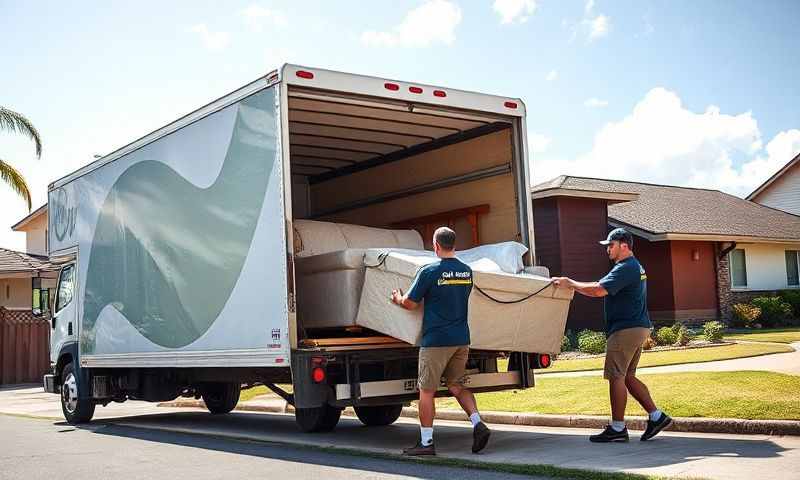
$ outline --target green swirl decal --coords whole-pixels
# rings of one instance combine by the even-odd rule
[[[183,347],[195,341],[209,329],[227,302],[244,265],[261,211],[266,189],[275,160],[277,126],[274,89],[268,89],[245,99],[236,106],[237,110],[234,129],[222,168],[215,182],[207,188],[195,187],[171,168],[158,161],[148,160],[131,165],[116,181],[103,203],[92,241],[86,281],[80,352],[92,354],[95,350],[97,318],[102,309],[109,305],[116,309],[145,337],[154,343],[169,348]]]

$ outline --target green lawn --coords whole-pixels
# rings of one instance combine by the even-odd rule
[[[767,354],[789,352],[794,350],[787,345],[755,344],[742,343],[738,344],[714,347],[680,350],[653,352],[644,352],[639,363],[640,367],[668,365],[703,362],[758,356]],[[560,360],[553,361],[553,366],[541,372],[556,372],[595,370],[603,368],[604,358]]]
[[[647,383],[658,406],[673,416],[684,417],[718,417],[752,419],[785,419],[800,420],[800,377],[776,373],[775,372],[703,372],[645,375],[639,377]],[[503,411],[554,414],[583,414],[610,415],[607,382],[597,377],[548,378],[538,377],[533,389],[477,394],[478,407],[485,411]],[[630,397],[626,414],[642,416],[646,412]],[[454,399],[439,399],[436,404],[441,408],[459,409]]]
[[[800,342],[800,328],[787,328],[783,329],[771,329],[740,331],[736,331],[726,334],[723,338],[730,340],[741,340],[763,342],[787,343]]]

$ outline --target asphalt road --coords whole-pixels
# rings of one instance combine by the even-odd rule
[[[331,480],[386,479],[455,479],[466,478],[480,480],[531,478],[478,470],[471,470],[322,452],[277,444],[241,441],[208,436],[142,429],[105,423],[92,424],[86,427],[76,428],[59,421],[25,418],[0,415],[0,437],[3,441],[0,450],[0,476],[3,480],[22,479],[112,479],[119,480],[174,478],[211,479],[308,478]]]

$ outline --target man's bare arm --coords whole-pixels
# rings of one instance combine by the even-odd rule
[[[404,295],[401,290],[396,289],[392,291],[391,301],[405,309],[410,310],[414,310],[418,308],[420,304],[409,299],[407,294]]]
[[[603,297],[608,295],[607,290],[598,282],[578,282],[566,277],[555,277],[553,280],[554,285],[559,288],[569,288],[587,297]]]

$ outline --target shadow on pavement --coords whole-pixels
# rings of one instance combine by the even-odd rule
[[[437,450],[441,457],[490,463],[552,465],[561,467],[616,471],[653,468],[690,463],[698,459],[717,458],[767,459],[780,457],[787,449],[761,436],[746,439],[704,435],[663,434],[651,442],[640,442],[636,431],[628,444],[590,444],[585,431],[554,429],[550,431],[496,427],[486,452],[476,456],[470,453],[471,429],[453,424],[437,424],[435,435]],[[266,414],[239,412],[218,416],[200,412],[180,412],[104,420],[85,427],[98,434],[126,436],[150,441],[176,443],[252,455],[279,455],[274,458],[326,465],[351,464],[352,460],[343,459],[339,456],[277,447],[273,444],[250,443],[246,441],[302,444],[314,447],[333,447],[365,452],[397,454],[418,439],[418,428],[415,424],[401,423],[385,427],[364,427],[356,419],[342,418],[335,432],[319,434],[306,434],[299,432],[291,415]],[[245,442],[219,442],[223,438],[232,436]],[[182,435],[175,432],[195,433],[203,436]]]

